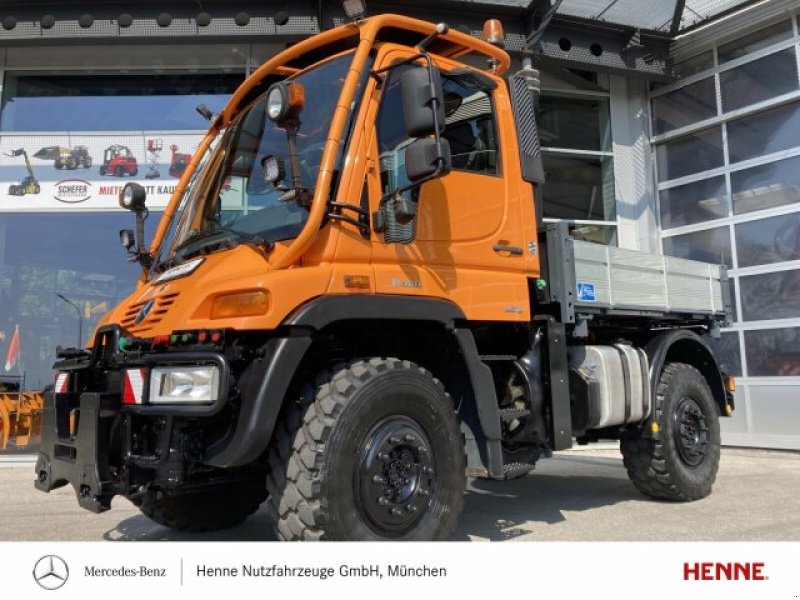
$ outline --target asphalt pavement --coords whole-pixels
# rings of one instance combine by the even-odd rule
[[[641,496],[629,481],[617,450],[570,451],[540,462],[535,472],[522,479],[506,482],[469,480],[465,509],[455,540],[594,541],[621,540],[652,540],[709,541],[800,540],[800,503],[796,494],[800,487],[800,453],[725,448],[713,494],[706,499],[686,504],[654,501]],[[263,541],[274,540],[269,520],[263,509],[241,525],[225,531],[208,534],[180,534],[152,523],[125,499],[115,498],[111,510],[97,516],[78,507],[71,486],[44,494],[33,488],[33,462],[23,456],[0,460],[0,540],[75,541],[179,540],[184,541],[220,540]]]

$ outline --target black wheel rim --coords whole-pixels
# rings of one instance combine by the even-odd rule
[[[360,510],[373,530],[384,536],[399,536],[411,529],[423,516],[429,508],[436,493],[436,482],[434,469],[435,459],[429,438],[421,426],[411,418],[404,416],[391,416],[375,425],[365,439],[355,476],[355,494]]]
[[[706,454],[708,445],[708,426],[704,415],[698,403],[692,397],[683,397],[678,404],[673,417],[673,435],[680,458],[686,464],[693,467],[699,465],[703,460]]]

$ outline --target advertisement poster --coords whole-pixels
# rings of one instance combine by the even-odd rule
[[[116,209],[118,194],[126,182],[135,181],[145,186],[150,210],[164,209],[179,179],[203,137],[203,132],[119,132],[6,134],[0,137],[0,212],[99,211]]]

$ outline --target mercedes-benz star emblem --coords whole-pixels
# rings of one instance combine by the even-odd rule
[[[151,299],[142,307],[136,316],[134,320],[134,324],[137,325],[144,321],[147,317],[155,304],[155,300]]]
[[[33,575],[34,579],[39,586],[48,590],[54,590],[63,586],[66,582],[69,576],[69,568],[65,561],[61,558],[55,555],[46,555],[38,560],[35,565],[33,571]]]

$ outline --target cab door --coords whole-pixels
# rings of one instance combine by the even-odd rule
[[[496,109],[497,103],[509,103],[500,79],[494,79],[494,86],[459,76],[457,64],[443,60],[439,64],[442,74],[446,116],[443,137],[449,141],[452,157],[452,170],[446,175],[405,193],[417,204],[417,214],[405,239],[394,232],[372,233],[376,292],[445,297],[457,303],[471,320],[529,320],[528,290],[525,269],[525,242],[520,210],[518,178],[508,176],[514,156],[504,142],[511,139],[513,124],[499,122]],[[413,140],[405,133],[399,76],[407,69],[422,68],[416,65],[403,65],[388,72],[375,117],[371,139],[369,187],[371,211],[381,210],[381,199],[408,182],[404,169],[404,150]],[[385,64],[390,64],[408,56],[401,51],[386,55]],[[400,241],[387,243],[387,237]]]

